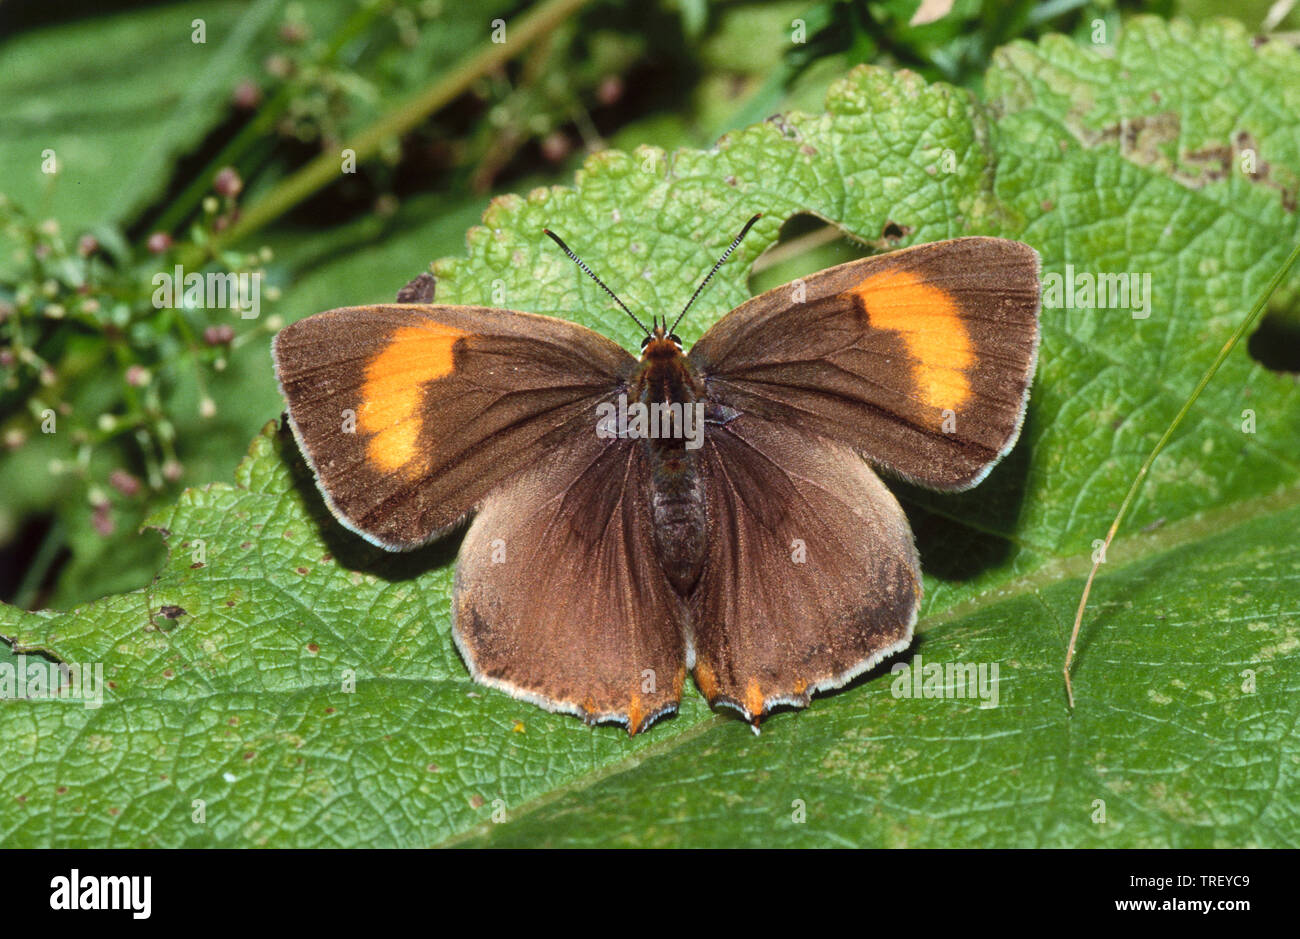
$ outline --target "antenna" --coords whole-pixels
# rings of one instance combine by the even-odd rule
[[[700,294],[720,267],[724,264],[737,247],[754,224],[762,217],[761,213],[754,215],[745,225],[707,275],[699,286],[673,324],[672,329],[668,330],[670,334],[675,332],[677,326]]]
[[[601,287],[648,336],[652,333],[644,325],[628,308],[591,270],[558,236],[548,229],[543,229],[544,233],[552,239],[577,266]]]

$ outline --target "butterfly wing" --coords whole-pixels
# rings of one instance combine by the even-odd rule
[[[691,601],[691,625],[695,681],[710,703],[732,706],[754,723],[777,703],[805,707],[813,692],[838,687],[909,644],[921,593],[919,564],[908,523],[897,501],[867,464],[849,446],[749,415],[742,415],[722,425],[711,425],[703,449],[702,470],[709,508],[706,563]]]
[[[333,513],[351,530],[389,550],[409,550],[428,542],[459,522],[497,486],[576,428],[591,434],[598,401],[615,396],[636,363],[621,347],[592,331],[564,320],[487,308],[400,304],[337,309],[292,323],[276,336],[273,348],[277,377],[288,404],[289,422]]]
[[[475,680],[551,710],[578,715],[590,722],[622,722],[632,735],[676,708],[686,673],[683,605],[670,586],[655,554],[649,505],[649,464],[639,441],[598,438],[593,427],[574,435],[487,498],[472,522],[462,546],[455,580],[454,635]]]
[[[738,410],[837,440],[897,474],[932,489],[959,490],[975,485],[1013,445],[1019,433],[1037,352],[1040,260],[1033,248],[1005,239],[973,237],[933,243],[841,265],[754,297],[716,323],[690,350],[690,358],[703,375],[710,398]]]

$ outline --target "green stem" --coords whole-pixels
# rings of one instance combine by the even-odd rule
[[[171,232],[188,216],[210,190],[218,170],[239,160],[256,141],[263,139],[272,129],[287,107],[297,89],[292,83],[284,83],[276,93],[209,163],[206,167],[170,205],[151,230]],[[333,65],[342,48],[355,37],[381,13],[387,13],[394,4],[365,4],[336,34],[320,61],[325,65]]]
[[[379,119],[342,146],[355,152],[358,163],[376,154],[384,142],[409,132],[430,115],[463,94],[477,80],[529,48],[531,43],[555,28],[591,0],[548,0],[520,18],[517,23],[507,25],[507,42],[501,43],[489,42],[450,72]],[[255,232],[332,182],[340,172],[340,158],[337,153],[320,155],[284,181],[244,212],[236,223],[213,238],[204,253],[214,255],[228,245]]]
[[[1221,349],[1141,466],[1132,483],[1108,532],[1101,550],[1091,569],[1077,610],[1064,664],[1063,671],[1069,704],[1073,709],[1074,701],[1070,670],[1083,617],[1092,585],[1106,552],[1146,478],[1152,465],[1232,350],[1249,331],[1260,317],[1269,299],[1300,257],[1300,244],[1297,244],[1281,267],[1276,271],[1249,314],[1238,326]]]

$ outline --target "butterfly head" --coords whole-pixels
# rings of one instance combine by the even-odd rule
[[[656,360],[675,357],[682,354],[683,346],[681,339],[674,333],[669,332],[666,323],[666,319],[655,318],[653,330],[642,340],[641,345],[642,360]]]

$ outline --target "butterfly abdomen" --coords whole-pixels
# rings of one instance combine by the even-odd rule
[[[704,489],[698,461],[704,426],[698,381],[678,345],[666,339],[656,339],[647,346],[633,387],[637,400],[663,418],[643,441],[651,467],[651,508],[655,546],[660,563],[678,595],[686,596],[698,581],[705,556],[706,519]]]
[[[653,492],[650,499],[654,525],[653,531],[656,548],[662,567],[679,595],[686,596],[698,581],[705,554],[705,511],[704,492],[694,453],[682,450],[675,453],[665,448],[654,448],[652,452],[653,468]]]

